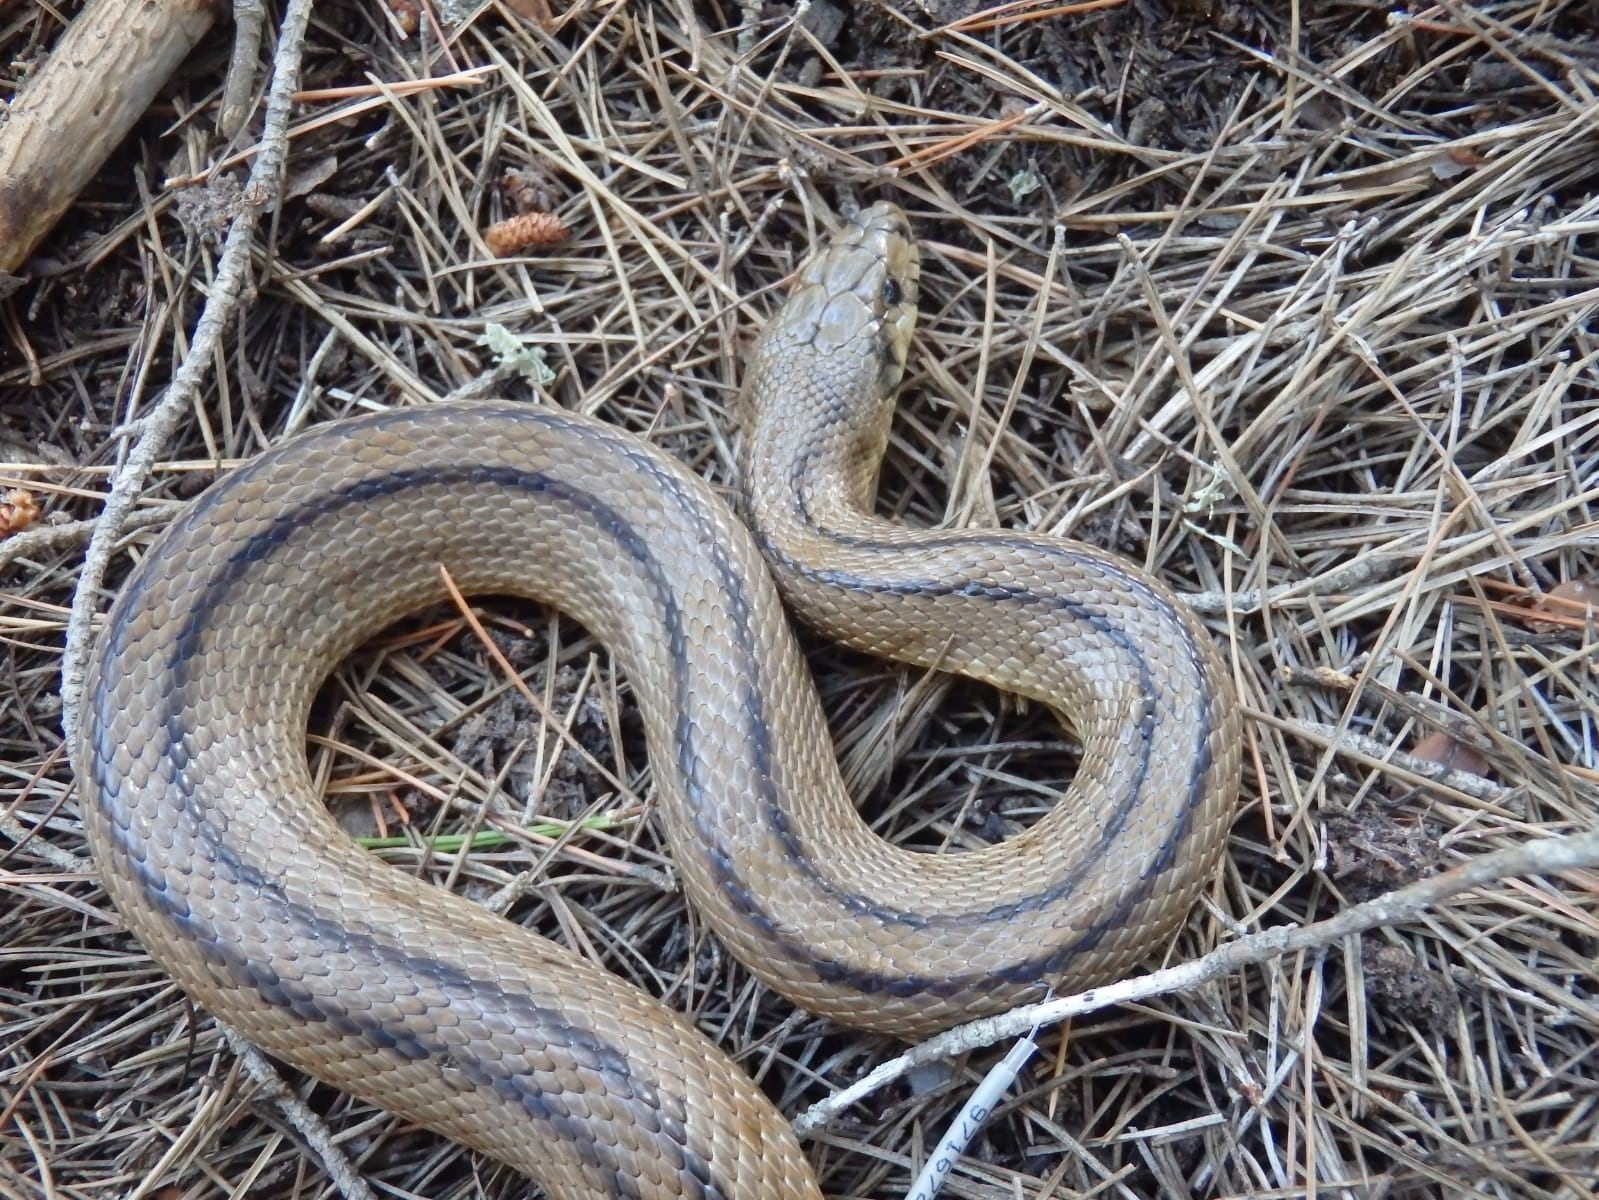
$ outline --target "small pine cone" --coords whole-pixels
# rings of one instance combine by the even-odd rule
[[[484,231],[484,239],[490,251],[498,258],[515,254],[532,247],[556,245],[569,237],[569,230],[557,214],[544,212],[530,212],[508,218],[492,225]]]

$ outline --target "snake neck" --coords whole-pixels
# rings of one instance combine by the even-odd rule
[[[750,497],[746,518],[760,543],[789,557],[815,557],[807,548],[813,542],[831,543],[843,531],[859,528],[873,504],[877,487],[876,461],[849,453],[847,448],[828,448],[815,443],[804,451],[781,446],[785,453],[773,453],[770,448],[755,447],[746,460],[747,477],[764,481]],[[849,479],[848,487],[840,487],[831,480]]]
[[[859,533],[866,524],[882,525],[872,516],[881,464],[888,439],[894,401],[883,393],[875,368],[862,364],[847,378],[832,377],[820,382],[815,375],[789,380],[780,356],[777,364],[750,371],[760,394],[746,394],[746,412],[756,419],[746,420],[740,468],[744,481],[745,517],[760,542],[786,557],[814,557],[808,548],[814,542],[831,543],[842,533]]]
[[[746,365],[742,398],[745,454],[742,463],[750,521],[769,545],[800,537],[824,536],[829,529],[870,519],[897,389],[904,374],[916,311],[919,271],[917,254],[902,213],[891,204],[878,204],[857,214],[831,246],[802,270],[786,303],[765,329]]]

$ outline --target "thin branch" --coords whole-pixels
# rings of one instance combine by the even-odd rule
[[[1466,891],[1511,876],[1552,874],[1560,871],[1599,867],[1599,830],[1546,839],[1479,856],[1439,874],[1395,890],[1307,926],[1277,926],[1226,944],[1199,959],[1085,992],[1024,1007],[949,1030],[884,1063],[855,1084],[810,1107],[793,1121],[801,1137],[817,1132],[836,1115],[917,1067],[1028,1034],[1033,1029],[1122,1004],[1201,986],[1245,967],[1301,951],[1320,949],[1374,928],[1411,922],[1429,908]]]
[[[234,40],[218,115],[218,128],[224,137],[233,137],[243,126],[251,111],[250,98],[255,86],[257,61],[265,23],[265,11],[263,0],[233,0]]]
[[[307,1106],[283,1081],[267,1058],[243,1037],[219,1022],[228,1044],[262,1092],[273,1101],[327,1170],[331,1181],[345,1200],[375,1200],[374,1195],[348,1157],[336,1142],[322,1118]]]
[[[64,550],[90,539],[103,518],[90,518],[56,525],[44,524],[0,540],[0,568],[16,560]],[[120,533],[168,522],[172,519],[171,507],[162,506],[131,511],[122,518]]]
[[[68,744],[76,741],[83,686],[92,639],[93,620],[106,571],[130,513],[153,466],[209,374],[219,340],[237,306],[246,281],[249,253],[259,216],[276,196],[288,147],[287,129],[311,5],[310,0],[290,0],[284,18],[268,98],[260,151],[253,164],[245,193],[246,201],[231,226],[219,259],[215,281],[196,326],[190,349],[167,392],[139,424],[139,439],[113,478],[98,525],[91,538],[69,618],[62,664],[62,724]]]

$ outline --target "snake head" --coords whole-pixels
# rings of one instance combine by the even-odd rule
[[[919,255],[903,211],[886,201],[860,211],[800,270],[788,299],[769,321],[745,368],[742,422],[756,433],[746,452],[769,463],[802,458],[816,468],[824,455],[838,458],[837,475],[846,482],[846,493],[857,502],[869,502],[888,435],[895,393],[904,373],[915,323],[919,286]]]
[[[875,375],[873,390],[891,396],[903,376],[916,319],[919,285],[919,254],[904,213],[896,204],[880,202],[858,212],[800,272],[788,302],[773,324],[790,343],[807,343],[819,369],[837,371],[841,378],[846,370]],[[864,378],[854,386],[866,387]]]

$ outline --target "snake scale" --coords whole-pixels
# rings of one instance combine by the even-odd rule
[[[611,650],[642,710],[658,810],[690,898],[722,942],[764,982],[810,1011],[852,1027],[908,1036],[1120,973],[1163,944],[1213,878],[1238,791],[1241,737],[1231,687],[1208,637],[1161,585],[1122,559],[1064,539],[990,529],[914,530],[871,516],[878,467],[915,317],[919,259],[901,211],[885,203],[863,211],[805,270],[752,353],[744,386],[746,528],[698,477],[637,437],[557,408],[488,401],[389,411],[327,424],[262,455],[208,489],[163,533],[125,584],[96,646],[76,759],[93,857],[116,908],[152,956],[199,1004],[286,1063],[523,1170],[559,1200],[611,1197],[783,1200],[820,1196],[814,1176],[785,1120],[746,1075],[681,1016],[563,947],[374,860],[337,829],[312,784],[304,750],[308,706],[334,663],[387,622],[442,599],[441,565],[465,591],[521,594],[571,613]],[[970,853],[916,854],[875,837],[845,794],[813,683],[786,622],[780,593],[807,622],[858,649],[985,680],[1059,709],[1083,743],[1081,767],[1056,808],[1020,836]]]

